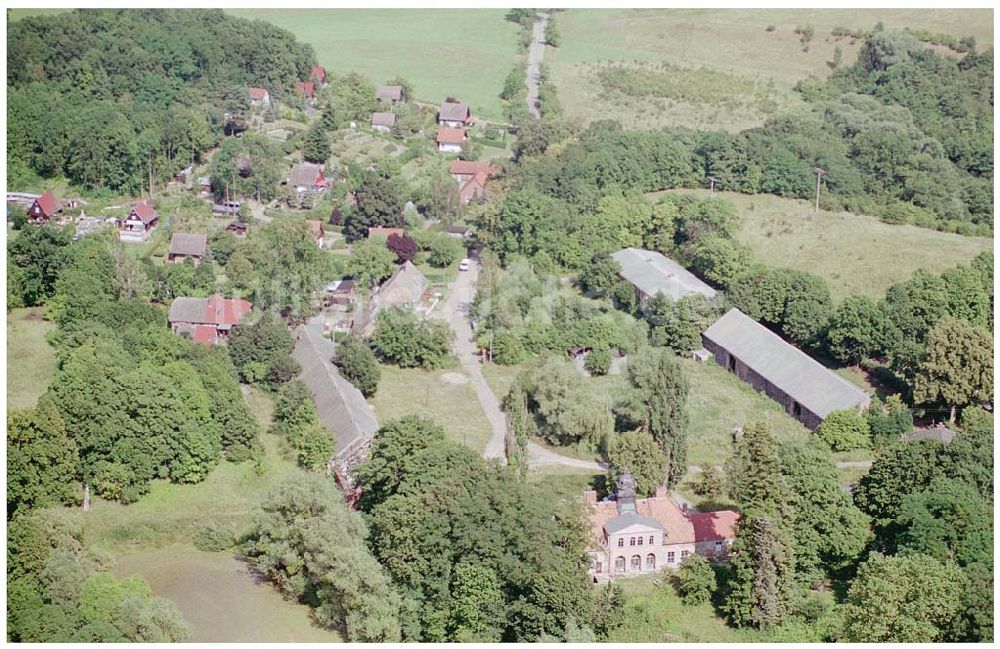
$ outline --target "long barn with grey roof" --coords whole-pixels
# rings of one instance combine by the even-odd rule
[[[830,413],[839,410],[860,410],[869,406],[870,398],[867,393],[828,369],[734,307],[705,331],[702,336],[705,347],[713,353],[717,362],[782,405],[787,412],[811,429],[817,428]]]
[[[334,459],[342,463],[367,448],[378,428],[378,423],[371,408],[360,391],[342,376],[330,360],[334,355],[335,345],[322,336],[320,325],[311,322],[297,329],[298,338],[292,357],[303,368],[299,378],[312,393],[320,420],[331,432],[335,438]]]
[[[626,248],[610,255],[620,266],[620,276],[635,287],[638,300],[642,302],[653,298],[659,293],[675,301],[692,294],[698,293],[710,298],[716,294],[715,290],[674,261],[657,252],[638,248]]]

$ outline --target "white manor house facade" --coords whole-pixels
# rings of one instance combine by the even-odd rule
[[[700,513],[678,505],[668,494],[666,488],[660,486],[653,497],[637,499],[635,494],[636,486],[633,476],[626,470],[618,480],[615,498],[598,501],[596,491],[584,492],[584,500],[590,506],[591,542],[588,551],[591,561],[589,573],[595,582],[652,573],[664,568],[677,569],[683,560],[695,553],[714,560],[726,560],[740,514],[730,510]]]

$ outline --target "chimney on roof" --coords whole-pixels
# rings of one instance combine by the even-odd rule
[[[683,513],[686,515],[688,514],[688,504],[686,503],[682,503],[682,507],[681,508]]]
[[[628,511],[637,512],[636,501],[636,482],[634,478],[626,468],[618,479],[616,486],[616,496],[618,513],[622,514]]]

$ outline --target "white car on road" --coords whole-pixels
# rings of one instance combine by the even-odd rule
[[[471,263],[470,259],[466,258],[461,261],[459,265],[459,271],[466,271],[470,269]]]

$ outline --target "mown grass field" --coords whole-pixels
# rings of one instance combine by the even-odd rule
[[[291,31],[299,40],[314,47],[319,63],[331,71],[341,74],[354,70],[364,73],[378,85],[400,74],[411,82],[417,99],[436,104],[449,95],[469,103],[474,113],[496,121],[502,118],[501,103],[498,96],[517,49],[518,26],[505,20],[506,9],[448,9],[430,10],[408,9],[230,9],[228,13],[251,19],[261,19]]]
[[[25,308],[8,311],[7,318],[7,409],[20,409],[34,407],[38,399],[46,391],[56,368],[55,351],[46,340],[46,335],[55,329],[54,323],[43,318],[43,308]]]
[[[743,222],[737,238],[750,246],[759,261],[772,267],[789,267],[813,273],[827,280],[834,302],[856,293],[881,298],[888,286],[908,279],[917,268],[937,273],[956,265],[967,263],[979,253],[994,248],[992,239],[965,236],[906,225],[888,225],[870,216],[841,212],[821,211],[817,214],[809,201],[784,198],[765,194],[753,195],[719,192],[737,206]],[[677,190],[707,196],[709,192],[702,190]]]
[[[647,128],[671,125],[737,130],[760,124],[766,113],[748,108],[747,82],[759,91],[773,82],[772,96],[779,106],[795,110],[801,103],[791,90],[797,81],[811,76],[828,76],[836,47],[840,46],[845,64],[853,63],[861,43],[832,37],[831,30],[839,26],[851,29],[872,29],[880,19],[888,30],[908,27],[963,36],[974,35],[982,50],[993,43],[991,10],[816,9],[800,10],[776,9],[573,9],[555,14],[561,41],[558,48],[547,48],[545,59],[566,114],[586,120],[615,118],[629,128]],[[631,66],[666,63],[682,69],[670,75],[676,89],[667,99],[625,97],[620,93],[604,93],[595,76],[598,62],[617,62]],[[811,25],[816,31],[805,52],[795,27]],[[720,85],[732,93],[724,99],[712,99]],[[705,84],[714,72],[722,75],[715,84]]]
[[[342,642],[338,633],[312,624],[310,607],[286,601],[277,590],[259,580],[246,564],[229,552],[202,552],[184,543],[128,554],[117,561],[113,572],[120,578],[139,573],[149,583],[154,594],[174,601],[192,629],[191,642]]]
[[[465,444],[480,452],[484,450],[491,433],[491,428],[474,390],[461,368],[427,371],[420,369],[403,369],[392,366],[383,365],[377,393],[371,399],[379,424],[408,415],[417,415],[431,418],[443,427],[450,438],[454,441]],[[449,379],[464,382],[453,384]]]

